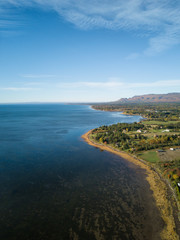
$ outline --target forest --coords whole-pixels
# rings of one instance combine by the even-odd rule
[[[158,120],[163,122],[172,121],[179,121],[180,117],[180,103],[143,103],[139,104],[135,103],[130,103],[126,104],[115,104],[117,105],[107,104],[103,105],[97,104],[91,107],[97,110],[110,111],[114,111],[123,112],[124,114],[135,115],[140,115],[151,120]]]
[[[117,147],[121,150],[127,150],[131,152],[161,148],[169,146],[176,146],[180,145],[180,104],[176,103],[140,104],[134,104],[130,104],[112,105],[93,105],[92,107],[97,110],[110,111],[120,111],[125,114],[136,115],[140,115],[144,117],[144,121],[139,123],[131,123],[133,124],[121,123],[115,124],[111,126],[103,126],[93,131],[93,136],[96,141],[107,144],[111,144],[115,147]]]

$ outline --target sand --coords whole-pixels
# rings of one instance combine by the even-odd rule
[[[118,155],[123,158],[133,163],[146,170],[147,174],[146,178],[148,182],[153,193],[153,196],[155,200],[157,206],[160,212],[161,216],[165,223],[165,227],[161,233],[161,239],[164,240],[178,240],[179,238],[178,234],[176,232],[176,227],[174,218],[173,214],[173,210],[171,202],[168,197],[168,188],[166,183],[162,180],[160,175],[155,171],[149,165],[143,161],[132,156],[127,153],[118,150],[103,144],[96,143],[91,140],[89,136],[92,132],[92,130],[90,130],[81,137],[90,145],[112,153]]]

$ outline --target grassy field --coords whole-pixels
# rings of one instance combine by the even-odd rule
[[[175,147],[178,147],[176,146],[173,148],[176,150],[172,151],[169,149],[167,149],[163,152],[159,152],[158,155],[160,159],[161,162],[167,162],[175,160],[180,160],[180,149]]]
[[[156,135],[163,135],[161,136],[166,135],[170,136],[175,134],[179,134],[179,132],[169,132],[155,131],[154,132],[152,131],[153,132],[143,134],[143,135],[148,137],[149,138],[154,138],[154,135],[158,134]]]
[[[148,151],[146,152],[142,152],[138,154],[139,157],[149,162],[154,163],[158,162],[159,160],[159,158],[156,152],[157,151]]]
[[[164,125],[177,123],[179,121],[145,121],[147,120],[143,121],[143,124],[148,125]]]

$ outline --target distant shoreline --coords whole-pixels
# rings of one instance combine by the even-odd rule
[[[103,110],[97,109],[93,106],[95,105],[90,105],[90,108],[93,110],[99,111],[110,112],[118,112],[123,115],[135,116],[139,116],[143,118],[140,120],[140,122],[147,119],[145,116],[136,114],[128,113],[124,112],[126,111],[121,111],[118,109],[113,109]]]
[[[92,132],[92,130],[90,130],[81,137],[90,145],[117,155],[130,162],[146,170],[147,174],[146,180],[147,180],[150,185],[150,189],[153,191],[153,195],[156,203],[156,205],[160,212],[161,216],[164,221],[166,225],[161,233],[161,238],[164,240],[178,240],[179,238],[175,230],[176,229],[175,220],[173,214],[173,210],[171,201],[168,198],[168,193],[167,195],[168,189],[166,183],[162,180],[161,176],[156,172],[147,164],[143,161],[132,156],[127,153],[118,150],[108,146],[104,144],[100,144],[95,142],[90,139],[90,135]]]

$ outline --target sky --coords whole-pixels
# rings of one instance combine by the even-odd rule
[[[153,93],[159,93],[180,92],[180,0],[174,0],[90,0],[0,0],[0,103],[35,102],[99,102],[114,101],[121,98]]]

